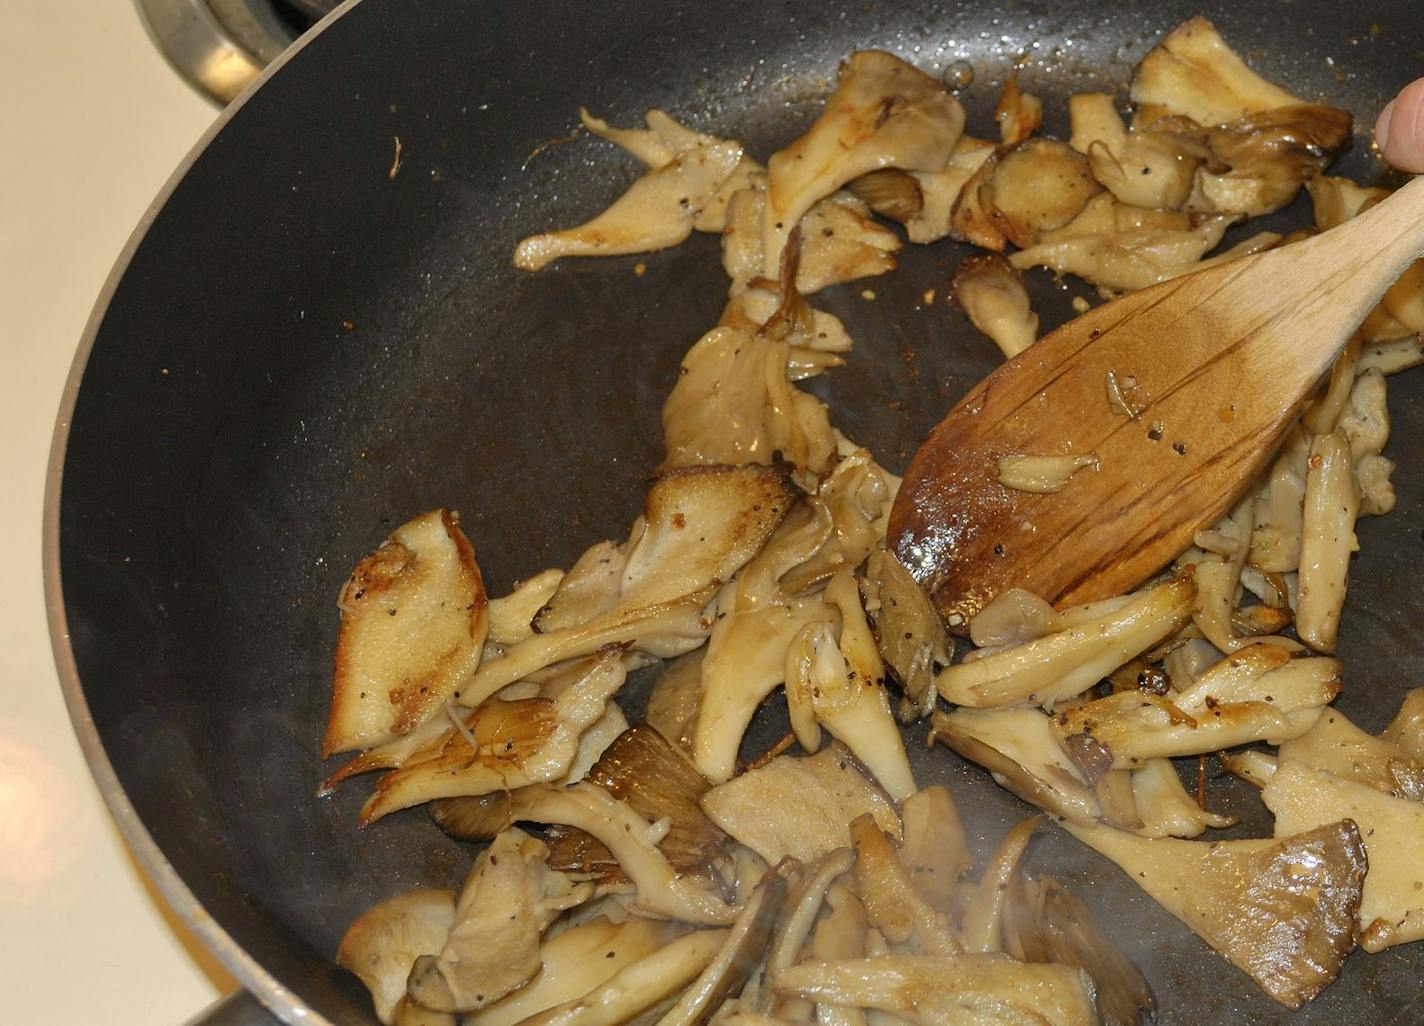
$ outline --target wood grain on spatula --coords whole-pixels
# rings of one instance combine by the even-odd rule
[[[1056,330],[987,377],[957,404],[925,440],[911,462],[892,510],[888,537],[894,552],[928,590],[949,622],[972,616],[1002,590],[1019,586],[1063,606],[1126,592],[1158,570],[1189,545],[1194,532],[1226,510],[1274,450],[1310,392],[1389,285],[1424,251],[1424,182],[1415,180],[1356,219],[1319,236],[1162,283],[1103,305]],[[1037,494],[1009,489],[998,482],[1000,456],[1090,454],[1099,458],[1099,470],[1080,470],[1057,493]],[[1109,398],[1110,373],[1134,414]]]

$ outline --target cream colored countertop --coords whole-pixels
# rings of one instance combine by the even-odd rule
[[[50,439],[60,392],[92,304],[136,222],[179,161],[216,115],[214,109],[178,79],[150,43],[129,0],[0,0],[0,127],[8,153],[0,164],[0,362],[0,533],[7,541],[6,576],[0,592],[0,964],[9,986],[1,1019],[13,1023],[169,1026],[197,1012],[234,984],[170,916],[132,861],[94,786],[70,727],[52,663],[43,604],[40,549],[42,490]]]

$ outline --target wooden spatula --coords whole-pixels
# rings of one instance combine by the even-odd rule
[[[904,479],[889,521],[889,543],[952,625],[971,616],[1003,589],[1021,587],[1064,606],[1127,591],[1165,565],[1190,543],[1194,533],[1226,510],[1275,449],[1311,391],[1391,283],[1424,251],[1424,181],[1415,180],[1350,222],[1310,239],[1162,283],[1103,305],[1054,331],[990,375],[959,402],[921,445]],[[999,461],[1007,455],[1096,455],[1099,469],[1078,471],[1057,493],[1036,494],[1002,486]]]

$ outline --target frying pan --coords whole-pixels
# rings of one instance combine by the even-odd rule
[[[570,130],[580,103],[620,124],[657,105],[708,131],[743,138],[762,159],[809,123],[841,57],[857,47],[885,47],[933,71],[974,72],[963,99],[982,135],[1005,72],[1025,52],[1024,86],[1042,97],[1058,134],[1070,91],[1123,88],[1134,62],[1163,30],[1203,9],[1266,76],[1353,109],[1364,123],[1419,68],[1424,6],[1380,3],[1037,0],[686,4],[660,2],[472,4],[448,0],[369,0],[345,8],[227,113],[152,208],[99,300],[63,400],[52,463],[45,541],[54,646],[76,729],[117,820],[170,901],[253,994],[288,1022],[373,1023],[366,993],[332,959],[345,925],[376,901],[417,886],[457,886],[473,854],[412,810],[357,831],[364,782],[315,798],[340,587],[353,563],[407,517],[441,504],[459,508],[493,594],[546,565],[567,566],[593,540],[624,537],[660,451],[659,409],[686,348],[718,318],[726,288],[713,236],[648,256],[569,262],[533,276],[510,267],[511,248],[525,233],[581,221],[619,194],[636,171],[609,146],[586,139],[533,151]],[[952,309],[918,302],[925,289],[940,288],[965,250],[948,242],[905,249],[896,274],[823,292],[816,302],[845,321],[857,343],[849,367],[810,382],[841,428],[897,471],[951,402],[999,360]],[[1057,830],[1045,829],[1031,854],[1081,893],[1153,982],[1166,1023],[1416,1023],[1424,945],[1352,957],[1337,982],[1302,1013],[1287,1014],[1141,893],[1116,869]],[[1399,509],[1361,523],[1341,650],[1348,676],[1340,707],[1369,730],[1379,730],[1424,666],[1424,597],[1417,586],[1424,488],[1424,375],[1391,381]],[[952,786],[981,856],[1026,809],[946,750],[924,751],[922,725],[909,731],[918,776]],[[1269,833],[1269,818],[1246,787],[1213,780],[1212,801],[1245,817],[1236,835]],[[1067,318],[1074,289],[1034,275],[1029,285],[1047,326]],[[1372,181],[1384,174],[1360,137],[1339,168]],[[748,744],[760,751],[781,729],[776,709],[763,715]],[[219,1014],[238,1022],[257,1005],[231,1002]],[[626,698],[638,708],[647,674]],[[396,136],[404,159],[391,175]]]

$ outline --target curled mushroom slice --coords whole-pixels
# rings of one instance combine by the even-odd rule
[[[1358,909],[1360,945],[1374,953],[1396,944],[1424,939],[1424,869],[1419,856],[1420,839],[1424,837],[1424,804],[1389,795],[1364,784],[1346,780],[1281,754],[1278,767],[1262,790],[1262,799],[1276,817],[1275,830],[1278,838],[1322,828],[1340,818],[1355,823],[1363,842],[1369,870]]]
[[[918,791],[903,802],[901,812],[903,839],[898,856],[916,890],[938,911],[947,912],[954,908],[958,880],[972,863],[964,827],[951,792],[946,787],[935,785]]]
[[[477,859],[456,903],[455,921],[438,954],[422,954],[411,967],[407,988],[409,998],[426,1009],[449,1013],[473,1011],[495,1001],[527,983],[540,970],[539,943],[543,931],[561,911],[592,897],[592,884],[575,884],[562,874],[551,872],[544,861],[548,853],[544,843],[514,828],[501,833]]]
[[[427,759],[411,761],[382,777],[360,813],[363,827],[392,812],[436,799],[490,793],[566,776],[579,752],[581,736],[605,715],[608,701],[624,683],[623,646],[610,646],[585,663],[575,682],[554,700],[538,698],[509,702],[493,699],[460,720],[462,729],[451,731],[442,748]]]
[[[890,840],[870,815],[862,815],[851,822],[849,830],[856,856],[854,874],[856,889],[864,905],[869,924],[877,929],[892,943],[909,943],[916,953],[946,955],[957,953],[963,949],[952,930],[947,917],[929,904],[915,889]]]
[[[1351,463],[1349,443],[1341,433],[1334,431],[1313,437],[1307,462],[1302,520],[1298,597],[1295,624],[1299,639],[1317,651],[1333,652],[1347,588],[1350,556],[1358,547],[1354,529],[1361,502],[1360,488]]]
[[[877,550],[869,555],[861,585],[866,610],[872,621],[881,656],[900,685],[903,696],[897,711],[898,718],[904,723],[928,715],[933,709],[937,695],[934,685],[936,668],[949,665],[953,648],[942,622],[923,590],[893,554],[887,550]]]
[[[1424,688],[1415,688],[1407,692],[1396,714],[1381,735],[1382,739],[1397,746],[1415,758],[1424,760]]]
[[[889,797],[870,781],[847,750],[837,742],[808,757],[779,756],[764,765],[745,771],[726,783],[714,786],[702,799],[703,810],[722,829],[773,866],[787,856],[808,864],[849,842],[845,824],[863,814],[871,814],[879,828],[900,837],[900,820]]]
[[[882,1010],[923,1026],[937,1026],[952,1022],[971,1022],[988,1026],[1013,1026],[1030,1022],[1056,1026],[1092,1026],[1097,1023],[1092,980],[1078,968],[1062,965],[1023,963],[1001,954],[963,954],[939,957],[893,954],[872,958],[828,962],[808,961],[776,972],[769,979],[774,990],[822,1002]]]
[[[457,514],[442,508],[425,514],[399,527],[383,545],[358,563],[340,596],[341,622],[337,643],[331,707],[323,744],[323,756],[378,745],[408,734],[436,713],[479,665],[488,626],[488,602],[474,551],[460,529]]]
[[[1278,755],[1280,759],[1300,762],[1314,769],[1402,798],[1424,801],[1424,762],[1390,741],[1367,734],[1337,710],[1327,708],[1307,733],[1281,744]]]
[[[564,577],[564,571],[551,567],[519,583],[510,594],[490,600],[488,641],[506,647],[527,639],[533,632],[532,622],[557,591]]]
[[[450,891],[417,890],[385,901],[368,910],[348,928],[338,948],[337,961],[361,979],[370,992],[378,1019],[387,1026],[395,1022],[398,1008],[406,998],[407,980],[412,966],[420,956],[442,949],[455,921],[455,900]]]
[[[1381,515],[1393,509],[1396,497],[1390,477],[1396,465],[1381,454],[1389,435],[1390,421],[1386,400],[1387,387],[1383,371],[1377,368],[1361,370],[1356,362],[1357,376],[1351,389],[1347,405],[1337,424],[1337,429],[1349,443],[1351,460],[1361,489],[1359,515]]]
[[[965,951],[987,953],[1003,950],[1001,942],[1005,906],[1009,889],[1017,870],[1018,864],[1035,830],[1043,821],[1043,816],[1032,816],[1020,821],[1006,833],[994,855],[986,866],[965,911],[961,930]]]
[[[836,91],[828,98],[823,113],[804,135],[770,159],[763,233],[764,275],[775,276],[784,242],[813,204],[864,173],[892,166],[913,171],[943,170],[964,127],[965,113],[941,82],[884,51],[856,51],[840,66]]]
[[[992,707],[1025,703],[1046,705],[1081,694],[1116,668],[1179,629],[1189,618],[1196,588],[1190,575],[1183,575],[1136,594],[1130,602],[1102,616],[1078,624],[990,656],[946,668],[935,681],[940,695],[953,704],[975,707]]]
[[[630,728],[626,717],[615,701],[606,702],[603,714],[583,734],[579,741],[576,754],[567,772],[555,782],[562,784],[573,783],[586,778],[590,770],[619,736]]]
[[[598,217],[574,228],[526,237],[515,249],[514,266],[532,272],[561,257],[611,255],[647,252],[678,245],[691,234],[697,214],[709,205],[725,181],[735,171],[743,156],[741,144],[718,141],[682,152],[665,165],[647,173]]]
[[[1012,454],[998,458],[998,482],[1006,488],[1037,494],[1051,494],[1063,490],[1077,471],[1089,469],[1095,472],[1099,469],[1099,459],[1093,454],[1079,456],[1059,455],[1034,455]]]
[[[1340,663],[1330,658],[1291,659],[1288,653],[1274,646],[1256,643],[1226,657],[1184,692],[1162,696],[1125,691],[1068,709],[1052,717],[1054,729],[1079,766],[1100,765],[1117,769],[1133,769],[1151,758],[1203,754],[1265,739],[1277,743],[1306,733],[1340,689]]]
[[[1135,806],[1142,823],[1141,827],[1134,831],[1148,837],[1197,837],[1209,827],[1219,829],[1226,828],[1238,822],[1238,817],[1211,813],[1202,807],[1187,793],[1175,768],[1168,758],[1153,758],[1132,772],[1131,783]]]
[[[968,257],[960,263],[950,283],[950,295],[975,327],[994,341],[1006,358],[1010,358],[1032,345],[1037,340],[1039,321],[1030,306],[1028,294],[1018,273],[1002,257],[995,254],[983,254]]]
[[[1255,112],[1302,103],[1299,99],[1253,72],[1220,36],[1212,23],[1199,15],[1184,22],[1162,39],[1140,62],[1133,77],[1130,96],[1134,103],[1161,108],[1167,113],[1183,115],[1203,125],[1219,125]]]
[[[693,727],[697,718],[701,684],[701,669],[706,650],[702,648],[669,661],[651,688],[645,713],[645,722],[663,737],[690,755],[692,747]]]
[[[769,972],[791,965],[798,961],[817,921],[828,891],[837,879],[850,871],[855,862],[855,852],[846,846],[827,853],[804,869],[799,880],[786,896],[785,908],[778,922],[767,953],[765,969]],[[780,1015],[785,1009],[775,1009]]]
[[[995,111],[995,119],[999,126],[1002,144],[1012,146],[1028,138],[1041,127],[1043,114],[1041,101],[1035,96],[1021,91],[1018,82],[1020,68],[1015,67],[1011,71],[1002,89]]]
[[[1352,946],[1367,863],[1360,833],[1353,822],[1345,820],[1276,840],[1192,841],[1171,838],[1147,839],[1105,826],[1064,823],[1066,830],[1113,861],[1144,891],[1248,975],[1271,997],[1290,1008],[1300,1007],[1332,981]]]
[[[1101,188],[1091,172],[1088,160],[1064,142],[1033,137],[1000,154],[990,175],[983,181],[979,201],[998,231],[1014,245],[1026,248],[1039,242],[1043,233],[1061,229],[1081,213],[1088,202]]]
[[[907,174],[916,184],[921,201],[919,210],[904,222],[907,235],[912,243],[927,244],[951,235],[951,222],[956,204],[967,184],[997,150],[992,143],[962,135],[945,169],[940,171],[902,172],[896,171],[880,172],[891,175]]]
[[[826,507],[832,521],[833,533],[813,556],[784,575],[781,582],[784,590],[793,595],[825,582],[842,569],[854,570],[883,544],[889,509],[893,500],[891,486],[896,480],[876,463],[867,449],[856,447],[847,440],[849,452],[842,455],[816,485],[815,495]]]
[[[1128,132],[1121,123],[1112,96],[1100,92],[1070,96],[1069,107],[1072,129],[1070,145],[1087,158],[1094,178],[1123,203],[1150,209],[1180,209],[1191,196],[1200,156],[1191,145],[1167,133],[1147,131]]]
[[[1138,1026],[1144,1012],[1149,1020],[1155,1016],[1156,1001],[1140,969],[1119,950],[1082,900],[1051,877],[1041,876],[1031,881],[1018,877],[1010,887],[1004,915],[1004,940],[1006,952],[1025,962],[1076,965],[1088,973],[1096,985],[1096,1004],[1103,1026]]]

